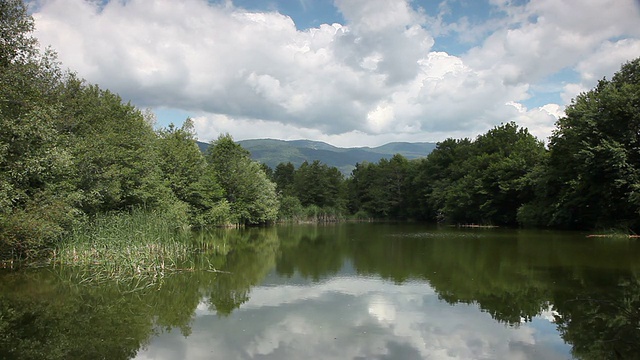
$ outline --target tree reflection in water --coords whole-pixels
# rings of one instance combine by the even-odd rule
[[[158,334],[178,328],[183,336],[190,336],[196,311],[203,304],[219,316],[228,316],[250,299],[252,288],[261,284],[267,275],[274,272],[281,277],[303,277],[315,282],[335,276],[375,276],[400,285],[409,281],[429,284],[441,300],[453,304],[475,304],[497,321],[516,327],[551,309],[557,314],[555,324],[561,337],[573,347],[572,354],[580,359],[635,358],[640,352],[640,255],[640,245],[636,242],[604,242],[564,233],[486,230],[462,230],[427,228],[418,225],[345,224],[332,226],[285,226],[263,229],[221,230],[199,235],[195,240],[206,246],[195,261],[202,269],[174,274],[153,283],[123,282],[79,283],[72,268],[34,270],[2,273],[0,284],[0,352],[6,359],[125,359],[132,358]],[[211,272],[212,267],[223,272]]]

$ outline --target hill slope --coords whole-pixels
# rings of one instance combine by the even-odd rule
[[[377,162],[383,158],[390,158],[396,154],[400,154],[409,159],[413,159],[426,156],[436,147],[436,143],[422,142],[418,143],[398,142],[391,143],[376,147],[339,148],[323,142],[307,140],[295,140],[291,141],[268,139],[254,139],[238,141],[241,146],[250,151],[254,160],[266,164],[273,169],[280,163],[290,162],[297,167],[305,161],[311,162],[317,160],[330,166],[335,166],[347,176],[355,168],[355,164],[365,162]],[[203,152],[208,147],[208,143],[198,142],[199,147]]]

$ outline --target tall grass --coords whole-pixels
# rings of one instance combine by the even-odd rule
[[[329,223],[345,221],[346,220],[345,211],[337,207],[333,207],[329,206],[321,207],[315,205],[311,205],[304,207],[298,203],[296,206],[291,206],[287,207],[286,211],[282,211],[280,212],[278,221],[282,223]]]
[[[133,278],[143,278],[158,279],[172,272],[188,270],[193,270],[192,255],[198,250],[191,240],[191,232],[185,229],[178,229],[172,220],[160,212],[139,209],[124,213],[115,213],[102,215],[92,220],[75,226],[67,239],[61,242],[51,255],[51,263],[57,267],[75,267],[82,281],[93,281],[107,279],[118,281]]]

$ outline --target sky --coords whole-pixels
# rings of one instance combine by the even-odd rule
[[[319,140],[341,147],[376,146],[394,141],[435,142],[450,138],[472,138],[506,122],[515,121],[543,141],[549,137],[559,116],[577,95],[594,87],[599,79],[610,78],[625,62],[640,56],[640,0],[209,0],[29,0],[36,27],[35,34],[42,48],[53,47],[63,65],[91,83],[120,94],[124,100],[156,114],[157,126],[180,125],[188,117],[192,118],[200,141],[212,141],[227,132],[236,140],[263,138]]]

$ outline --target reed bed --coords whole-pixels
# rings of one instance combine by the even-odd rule
[[[79,225],[73,229],[69,237],[52,252],[50,262],[56,267],[74,267],[81,282],[107,280],[129,280],[133,278],[159,279],[173,272],[194,270],[195,262],[193,256],[198,250],[191,238],[191,234],[188,230],[178,229],[162,213],[140,210],[135,210],[129,213],[117,213],[105,215]]]

